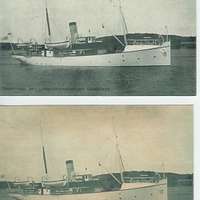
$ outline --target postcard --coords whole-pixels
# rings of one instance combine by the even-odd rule
[[[148,2],[144,0],[61,0],[18,0],[12,1],[0,0],[0,47],[0,96],[7,96],[196,96],[196,0],[148,0]]]
[[[1,175],[0,186],[0,199],[9,200],[77,200],[88,200],[92,199],[105,200],[119,199],[124,200],[142,200],[146,199],[155,200],[193,200],[193,106],[145,106],[14,106],[0,107],[0,171]]]

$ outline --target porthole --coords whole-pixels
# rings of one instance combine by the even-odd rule
[[[162,49],[161,52],[163,55],[163,56],[167,56],[167,53],[165,49]]]

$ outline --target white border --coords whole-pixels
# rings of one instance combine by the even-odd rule
[[[200,73],[198,68],[200,67],[200,46],[199,48],[200,42],[199,37],[197,37],[197,97],[185,97],[181,96],[177,97],[166,96],[148,97],[117,97],[114,96],[110,97],[87,97],[89,96],[81,97],[70,96],[66,97],[47,97],[42,96],[33,97],[23,96],[7,97],[9,96],[0,97],[0,106],[17,105],[194,105],[194,200],[199,200],[200,198],[200,152],[200,95]],[[196,0],[197,4],[196,3],[197,25],[197,36],[200,36],[200,15],[198,11],[200,11],[200,0]]]
[[[197,95],[196,100],[194,103],[194,200],[199,200],[200,198],[200,154],[199,156],[200,152],[200,69],[199,71],[200,63],[200,38],[199,40],[200,32],[200,16],[199,12],[200,8],[200,0],[196,0],[196,13],[197,35],[196,33],[197,37],[197,64],[196,62],[197,74],[196,78],[197,80]]]
[[[193,104],[197,103],[198,98],[196,97],[173,97],[169,96],[143,97],[124,97],[115,96],[109,97],[99,97],[101,96],[93,97],[95,96],[91,97],[86,96],[80,97],[71,96],[65,97],[59,97],[55,96],[51,97],[38,96],[28,97],[9,97],[5,96],[0,98],[0,105],[165,105],[165,104],[169,105],[180,104],[180,105],[187,104]]]

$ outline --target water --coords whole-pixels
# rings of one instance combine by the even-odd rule
[[[179,186],[175,187],[168,187],[168,200],[193,200],[193,187],[189,186]]]
[[[189,186],[178,186],[176,187],[169,187],[168,190],[168,200],[193,200],[193,187]],[[13,200],[12,198],[8,197],[8,195],[4,192],[0,192],[0,200]]]
[[[20,95],[21,96],[68,96],[118,96],[193,96],[196,92],[196,57],[195,49],[178,49],[176,50],[172,50],[172,66],[142,67],[88,67],[80,68],[76,67],[60,68],[22,65],[17,61],[10,57],[8,52],[0,51],[0,95],[16,96]]]

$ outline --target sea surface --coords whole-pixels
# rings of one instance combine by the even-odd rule
[[[172,65],[170,66],[129,67],[82,67],[84,68],[76,67],[57,67],[21,65],[21,64],[10,56],[10,52],[6,51],[0,51],[0,96],[13,96],[64,96],[194,96],[196,93],[196,49],[172,49]]]
[[[168,187],[168,200],[193,200],[193,187],[189,186],[178,186],[174,187]],[[10,198],[6,192],[0,192],[0,200],[12,200],[14,199]]]

